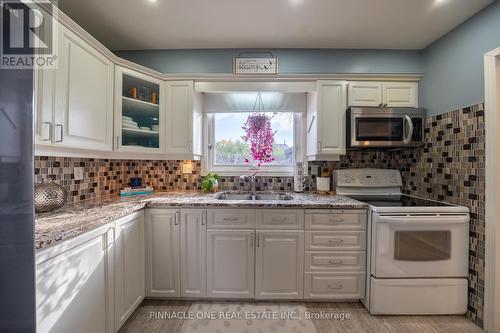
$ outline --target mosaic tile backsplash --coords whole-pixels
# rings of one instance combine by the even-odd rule
[[[405,192],[411,194],[463,205],[471,209],[470,238],[469,291],[469,307],[467,316],[481,327],[483,326],[484,284],[484,261],[485,217],[484,198],[485,194],[484,175],[484,108],[481,104],[426,119],[425,147],[421,149],[394,151],[351,151],[336,162],[318,162],[310,163],[309,167],[316,165],[332,169],[347,168],[393,168],[402,171]],[[193,170],[191,174],[182,174],[183,161],[111,160],[36,156],[35,161],[35,181],[39,182],[42,177],[50,177],[65,187],[68,192],[68,202],[73,202],[117,195],[122,188],[127,185],[132,177],[141,177],[144,184],[152,185],[158,191],[185,190],[201,190],[201,162],[192,160]],[[293,191],[293,177],[257,177],[256,190],[273,191]],[[222,177],[219,183],[221,190],[250,190],[251,184],[247,181],[240,181],[239,177]],[[73,167],[84,167],[84,179],[79,181],[74,180]],[[310,176],[307,182],[306,189],[315,189],[315,176]]]

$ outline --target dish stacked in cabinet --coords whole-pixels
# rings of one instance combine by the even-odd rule
[[[364,299],[365,291],[366,265],[366,226],[367,216],[365,210],[305,210],[305,254],[304,299]]]

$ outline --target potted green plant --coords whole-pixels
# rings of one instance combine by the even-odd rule
[[[208,192],[217,192],[218,190],[218,184],[219,176],[215,173],[208,173],[204,178],[202,182],[202,187],[203,191]]]

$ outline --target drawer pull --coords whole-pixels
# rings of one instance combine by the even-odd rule
[[[226,217],[222,219],[225,221],[236,221],[239,219],[236,217]]]
[[[272,218],[272,221],[275,222],[282,222],[286,221],[286,218]]]
[[[343,222],[344,220],[343,218],[333,219],[335,218],[331,218],[330,217],[329,222]]]
[[[343,260],[329,260],[328,263],[331,264],[342,264],[344,263]]]
[[[343,239],[331,239],[327,241],[330,243],[340,244],[344,243],[344,240]]]
[[[343,289],[343,285],[342,284],[334,285],[329,284],[328,287],[330,289],[334,289],[336,290]]]

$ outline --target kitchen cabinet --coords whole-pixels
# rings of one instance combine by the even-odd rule
[[[36,109],[35,118],[35,143],[39,146],[51,146],[106,151],[112,151],[113,119],[113,80],[114,63],[78,36],[62,25],[58,25],[58,69],[40,69],[35,72]]]
[[[58,67],[55,73],[55,107],[53,127],[53,141],[54,146],[110,151],[112,150],[113,116],[113,76],[114,64],[98,51],[61,25],[59,32],[59,50]]]
[[[117,66],[115,72],[115,150],[127,152],[158,153],[164,153],[165,149],[164,137],[166,121],[165,116],[165,100],[163,90],[163,81],[156,79],[152,77],[132,70]]]
[[[36,256],[36,294],[37,332],[41,333],[50,332],[110,333],[114,332],[114,282],[113,275],[114,271],[113,254],[113,223],[99,228],[38,252]]]
[[[389,82],[361,81],[363,82],[350,81],[348,84],[348,106],[371,107],[418,107],[418,84],[415,82]]]
[[[145,245],[144,222],[144,212],[140,211],[115,221],[115,248],[114,252],[115,256],[115,267],[114,271],[115,283],[115,330],[119,329],[133,312],[138,307],[145,295]]]
[[[303,296],[303,281],[304,273],[303,269],[304,249],[304,230],[285,231],[281,230],[258,230],[256,234],[256,248],[255,299],[301,299]]]
[[[166,110],[166,154],[180,158],[193,159],[202,155],[201,151],[202,129],[202,103],[201,94],[194,94],[194,86],[193,81],[165,81]]]
[[[254,298],[254,253],[255,231],[242,229],[235,230],[221,229],[212,229],[207,231],[207,296],[213,298]]]
[[[206,296],[206,211],[203,209],[182,209],[180,215],[180,282],[180,297],[186,297],[201,298]]]
[[[180,297],[180,248],[179,244],[180,234],[180,210],[176,209],[146,209],[146,296],[153,297]]]
[[[344,155],[346,150],[345,139],[345,132],[347,100],[347,81],[328,81],[322,80],[317,82],[317,92],[308,93],[307,100],[307,156],[309,160],[337,160],[339,155]]]

